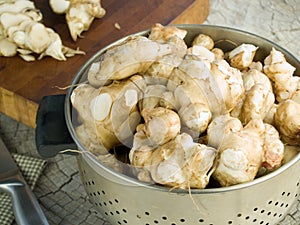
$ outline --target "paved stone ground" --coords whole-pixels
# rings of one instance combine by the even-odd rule
[[[286,48],[300,59],[300,47],[299,43],[300,31],[300,0],[254,0],[250,1],[238,0],[211,0],[211,9],[210,14],[205,23],[219,25],[228,26],[245,30],[267,38]],[[37,184],[35,191],[34,191],[42,206],[51,225],[108,225],[94,209],[88,200],[80,180],[77,167],[76,160],[74,156],[59,155],[49,161],[44,171]],[[34,130],[12,120],[1,114],[0,115],[0,135],[11,151],[33,156],[37,156],[35,145]],[[296,225],[300,224],[299,199],[288,215],[279,225]]]

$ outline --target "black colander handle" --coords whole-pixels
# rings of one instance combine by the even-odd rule
[[[65,118],[64,107],[66,95],[62,94],[63,95],[56,95],[44,96],[41,101],[38,108],[36,119],[36,125],[35,134],[37,150],[40,155],[45,158],[50,158],[56,156],[60,151],[68,149],[77,149],[77,147],[71,136],[67,127]]]

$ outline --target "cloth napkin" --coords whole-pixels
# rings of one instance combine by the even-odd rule
[[[25,180],[32,190],[35,186],[38,179],[46,164],[46,161],[44,160],[28,156],[20,155],[21,154],[12,153],[12,156],[19,168]],[[0,225],[11,225],[14,220],[14,216],[12,206],[12,202],[10,196],[5,193],[0,193]]]

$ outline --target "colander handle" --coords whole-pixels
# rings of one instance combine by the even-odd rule
[[[45,158],[49,158],[53,157],[63,150],[70,149],[78,149],[70,134],[66,124],[64,109],[65,99],[66,95],[62,94],[63,95],[58,95],[44,96],[41,101],[38,108],[36,119],[36,125],[35,134],[37,150],[40,155]]]

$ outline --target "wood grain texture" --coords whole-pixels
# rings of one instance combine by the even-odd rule
[[[49,8],[48,1],[44,0],[36,1],[35,2],[37,8],[41,10],[44,16],[43,23],[47,26],[52,28],[60,35],[64,45],[73,48],[79,48],[87,53],[84,55],[78,55],[63,62],[57,61],[49,57],[33,62],[26,62],[18,57],[6,58],[0,57],[0,111],[12,118],[31,127],[35,127],[35,117],[39,102],[42,96],[65,93],[57,87],[64,87],[71,83],[72,79],[81,66],[94,54],[103,47],[125,36],[142,30],[149,29],[151,25],[158,22],[164,25],[172,23],[201,23],[206,19],[209,9],[209,0],[187,0],[183,1],[171,0],[120,0],[102,1],[103,6],[107,12],[104,18],[94,20],[89,30],[83,33],[84,38],[81,38],[75,43],[71,38],[66,24],[64,15],[55,15]],[[120,31],[114,27],[114,23],[119,23],[121,27]]]

